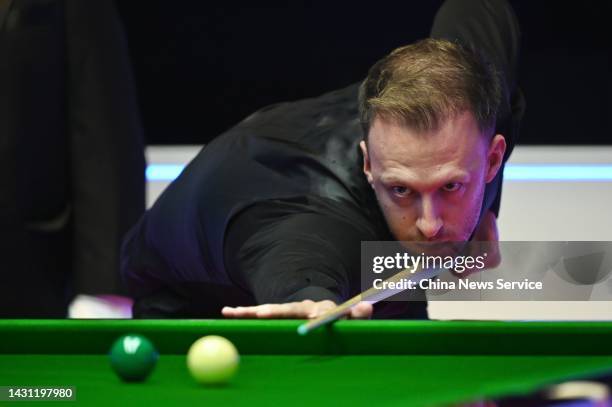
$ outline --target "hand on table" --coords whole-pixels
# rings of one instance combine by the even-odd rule
[[[312,319],[316,318],[325,312],[333,309],[336,305],[333,301],[329,300],[320,301],[316,302],[311,300],[304,300],[299,302],[295,302],[278,304],[266,304],[254,306],[242,307],[223,307],[222,312],[223,316],[229,318],[249,318],[272,319]],[[367,319],[372,316],[373,308],[372,304],[365,302],[361,302],[347,311],[346,317],[354,319]]]

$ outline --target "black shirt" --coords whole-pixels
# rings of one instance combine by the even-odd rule
[[[303,298],[299,291],[308,287],[308,298],[342,300],[358,289],[360,240],[386,240],[390,237],[372,191],[362,172],[362,156],[358,145],[363,136],[357,117],[357,84],[316,98],[281,104],[266,108],[252,115],[205,147],[160,197],[130,234],[126,242],[124,269],[131,290],[136,296],[145,295],[160,286],[186,282],[237,286],[253,296],[256,303],[279,302]]]
[[[123,273],[131,293],[142,302],[169,292],[181,299],[176,315],[207,313],[217,316],[222,305],[276,303],[306,299],[343,301],[360,292],[360,241],[387,240],[391,237],[372,190],[362,171],[362,156],[358,143],[364,138],[358,118],[357,101],[358,83],[319,97],[274,105],[256,112],[206,146],[167,189],[129,234],[124,242]],[[436,17],[431,36],[470,42],[484,51],[505,75],[507,95],[497,127],[505,135],[508,146],[506,160],[512,150],[524,105],[521,95],[513,88],[519,36],[517,23],[509,6],[503,0],[483,0],[468,4],[453,0],[445,3]],[[495,180],[487,185],[481,213],[489,209],[498,212],[503,166]],[[422,304],[402,311],[402,315],[424,315]]]

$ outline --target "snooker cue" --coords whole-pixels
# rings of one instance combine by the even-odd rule
[[[357,295],[343,303],[324,313],[320,316],[299,326],[297,330],[298,334],[303,335],[321,326],[334,321],[341,317],[353,306],[362,301],[367,301],[374,304],[391,296],[405,290],[406,289],[392,289],[380,290],[372,287],[367,290]],[[397,282],[404,278],[412,281],[418,279],[419,281],[437,276],[446,269],[442,268],[436,269],[432,268],[415,271],[411,268],[406,268],[384,281],[384,283]]]

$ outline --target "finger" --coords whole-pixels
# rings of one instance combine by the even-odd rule
[[[258,311],[258,318],[292,318],[299,319],[314,318],[329,309],[334,307],[335,303],[331,301],[321,301],[317,302],[310,300],[305,300],[298,302],[292,302],[284,304],[270,304]]]
[[[229,318],[260,318],[264,319],[269,318],[305,318],[310,309],[311,305],[315,302],[308,300],[301,303],[297,302],[280,304],[264,304],[255,306],[243,307],[224,307],[222,310],[222,315]]]
[[[257,305],[259,306],[239,307],[224,307],[222,310],[222,314],[227,317],[232,318],[257,318],[257,314],[263,305]]]
[[[300,308],[300,303],[294,302],[293,303],[275,304],[267,304],[263,305],[258,309],[256,314],[257,318],[300,318],[299,314],[304,311]]]
[[[360,302],[350,309],[350,318],[357,319],[366,319],[371,318],[373,311],[373,306],[371,303],[362,301]]]
[[[221,312],[224,317],[229,318],[233,317],[235,314],[235,308],[233,307],[226,306],[222,308]]]
[[[305,314],[304,318],[313,319],[318,317],[337,306],[332,300],[322,300],[324,301],[313,302],[307,313]]]
[[[256,306],[244,307],[224,307],[222,310],[222,315],[228,318],[259,318],[263,319],[274,318],[282,319],[284,318],[307,319],[315,318],[335,307],[336,305],[332,300],[326,300],[317,302],[310,300],[303,300],[305,301],[280,304],[265,304]]]

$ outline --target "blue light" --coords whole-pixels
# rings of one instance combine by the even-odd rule
[[[539,164],[535,165],[531,164],[509,164],[505,166],[504,176],[504,180],[511,181],[558,181],[581,182],[593,182],[612,181],[612,165],[578,165]]]
[[[507,164],[504,173],[504,181],[560,181],[583,182],[608,182],[612,181],[612,165],[592,165],[570,164],[565,165],[553,164]],[[154,181],[170,182],[177,178],[183,170],[185,166],[180,164],[152,164],[147,167],[146,174],[147,181]]]
[[[147,166],[146,173],[146,179],[149,181],[161,181],[170,182],[177,178],[183,170],[185,166],[178,164],[151,164]]]

